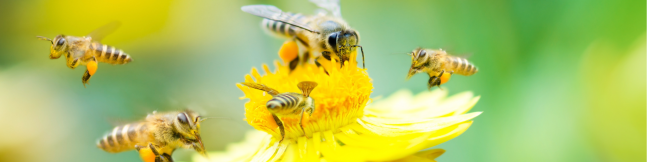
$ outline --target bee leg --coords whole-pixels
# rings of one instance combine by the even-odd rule
[[[299,116],[299,120],[298,124],[299,122],[299,127],[300,127],[304,135],[306,135],[305,131],[302,125],[302,123],[304,111],[306,111],[305,108],[302,108],[302,110]]]
[[[301,62],[305,64],[308,63],[308,62],[311,56],[310,53],[311,52],[305,51],[302,58],[301,57]]]
[[[438,86],[439,88],[439,89],[443,90],[440,86],[443,74],[445,73],[445,70],[442,70],[440,74],[437,76],[438,80],[437,88]]]
[[[74,59],[70,62],[68,62],[67,66],[72,69],[75,69],[78,65],[78,63],[79,59]]]
[[[149,143],[149,147],[155,156],[155,162],[166,162],[170,160],[170,156],[169,158],[165,157],[159,153],[152,143]]]
[[[161,160],[161,162],[174,162],[174,161],[170,155],[166,153],[165,153],[163,154],[162,154],[160,158]]]
[[[140,149],[145,148],[143,146],[135,145],[136,152],[137,150],[139,153]]]
[[[86,70],[82,78],[82,82],[84,86],[84,88],[88,88],[86,86],[86,84],[90,84],[88,82],[92,75],[89,74],[89,71]]]
[[[430,89],[435,86],[440,86],[440,81],[439,77],[435,76],[434,76],[430,77],[430,78],[428,82],[428,90],[432,90]]]
[[[285,133],[284,126],[281,120],[274,114],[272,114],[272,115],[280,130],[281,136],[282,139],[280,141],[284,139],[285,137]]]
[[[313,113],[315,109],[315,104],[313,100],[313,104],[308,108],[310,109],[307,109],[307,110],[309,114],[309,116],[312,116],[312,112]]]
[[[160,156],[159,152],[155,148],[152,143],[149,143],[149,146],[144,146],[136,145],[134,146],[135,148],[138,152],[143,161],[148,162],[164,162]]]
[[[86,66],[87,68],[87,69],[84,74],[82,78],[82,82],[84,86],[85,87],[86,87],[87,89],[86,84],[90,84],[88,82],[90,78],[94,75],[97,69],[97,62],[95,57],[91,57],[87,62],[88,62]]]
[[[315,63],[318,68],[321,67],[322,67],[322,66],[321,62],[320,64],[318,60],[320,57],[319,55],[316,59],[315,57]],[[324,71],[328,76],[329,74],[325,68]]]
[[[289,67],[291,73],[295,68],[296,68],[298,64],[300,59],[299,60],[299,56],[296,57],[296,58],[289,62]]]

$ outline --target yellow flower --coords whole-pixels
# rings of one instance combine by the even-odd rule
[[[472,123],[471,119],[479,115],[480,112],[464,114],[475,105],[479,98],[468,91],[448,98],[445,91],[437,90],[413,96],[410,91],[399,91],[390,97],[367,106],[372,88],[372,83],[365,70],[351,65],[346,65],[341,68],[332,68],[328,70],[329,76],[324,70],[313,65],[301,65],[290,73],[287,67],[276,63],[277,68],[274,73],[264,64],[265,75],[260,74],[253,68],[251,74],[246,76],[245,81],[264,84],[281,92],[300,92],[296,85],[302,81],[314,81],[319,84],[310,95],[315,101],[316,107],[312,115],[303,115],[303,132],[299,125],[299,117],[280,117],[285,126],[285,138],[282,138],[278,127],[265,104],[273,97],[265,92],[241,85],[237,85],[250,101],[245,104],[246,121],[259,131],[249,134],[244,144],[232,144],[226,152],[210,153],[211,161],[418,161],[424,159],[431,161],[444,152],[439,149],[418,152],[449,140],[463,133]],[[196,155],[196,161],[209,161]]]

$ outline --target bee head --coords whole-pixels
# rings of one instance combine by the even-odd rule
[[[358,46],[359,40],[359,35],[357,31],[349,29],[350,30],[346,30],[332,33],[328,36],[327,41],[328,44],[331,48],[338,56],[342,60],[349,60],[350,58],[351,52],[354,52]]]
[[[410,54],[412,58],[412,66],[415,67],[419,67],[427,63],[428,59],[431,55],[434,55],[434,51],[432,51],[432,53],[428,53],[431,51],[426,50],[422,48],[417,48],[411,53]]]
[[[192,143],[193,143],[193,148],[198,152],[205,155],[205,149],[201,139],[199,130],[200,128],[200,123],[202,120],[198,114],[194,112],[189,110],[184,111],[177,114],[176,120],[174,120],[174,124],[175,128],[180,135],[181,133],[181,138]]]
[[[421,68],[428,62],[427,60],[428,54],[426,50],[421,48],[418,48],[409,54],[411,56],[412,62],[411,67],[408,73],[407,79],[408,79],[415,74],[421,71]]]
[[[64,35],[59,35],[54,38],[55,39],[50,39],[45,37],[39,36],[36,37],[42,40],[50,41],[51,45],[50,52],[50,58],[52,59],[56,59],[58,58],[65,52],[66,48],[65,48],[67,44],[65,43],[67,42]]]

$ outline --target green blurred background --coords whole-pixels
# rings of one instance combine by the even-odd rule
[[[454,76],[443,88],[453,94],[468,90],[483,96],[473,111],[485,111],[465,134],[437,147],[448,150],[438,160],[451,162],[466,161],[530,161],[541,162],[584,161],[589,162],[646,161],[646,1],[636,0],[606,1],[602,0],[488,1],[396,1],[342,0],[342,15],[361,35],[361,42],[366,54],[366,64],[374,85],[373,97],[386,96],[400,89],[409,89],[416,92],[426,91],[427,76],[422,73],[405,82],[411,58],[404,54],[417,47],[442,48],[455,55],[466,56],[481,70],[475,76]],[[191,108],[212,117],[221,117],[203,122],[202,133],[207,151],[223,150],[228,143],[241,141],[244,133],[252,128],[243,121],[243,100],[237,100],[243,94],[235,87],[253,67],[272,63],[283,40],[271,37],[260,30],[260,18],[241,12],[240,6],[254,4],[272,4],[286,11],[312,14],[317,7],[305,0],[245,1],[205,0],[95,0],[59,0],[55,1],[33,0],[10,1],[4,0],[0,2],[0,99],[0,161],[141,161],[135,151],[116,154],[106,153],[96,147],[95,142],[115,124],[137,120],[154,110],[163,111]],[[121,21],[122,27],[102,41],[122,49],[133,57],[134,61],[126,65],[99,64],[97,75],[93,77],[87,89],[80,82],[85,68],[70,70],[62,59],[52,60],[48,59],[49,43],[35,39],[37,35],[53,37],[59,34],[82,36],[111,21]],[[174,156],[177,161],[188,161],[193,151],[179,150]]]

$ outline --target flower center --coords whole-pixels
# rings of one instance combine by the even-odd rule
[[[295,138],[304,136],[311,137],[313,133],[332,130],[336,130],[341,127],[348,125],[354,122],[363,115],[363,110],[369,98],[370,93],[373,88],[371,81],[365,70],[354,65],[346,65],[342,67],[332,68],[327,68],[328,75],[323,69],[311,64],[300,65],[291,73],[287,66],[281,65],[277,62],[275,72],[270,71],[266,64],[262,66],[266,74],[261,76],[254,67],[250,75],[246,75],[246,82],[254,82],[265,85],[282,93],[289,92],[295,92],[300,93],[297,84],[302,81],[313,81],[319,84],[309,95],[314,99],[315,109],[312,115],[307,113],[300,117],[298,113],[291,115],[279,115],[277,116],[284,125],[285,134],[285,138]],[[245,94],[245,98],[250,98],[249,102],[245,104],[246,110],[246,121],[255,128],[259,130],[264,131],[278,138],[281,138],[281,132],[271,113],[266,109],[266,103],[273,97],[263,91],[254,89],[241,85],[237,85]],[[299,123],[301,117],[302,119],[301,127]]]

